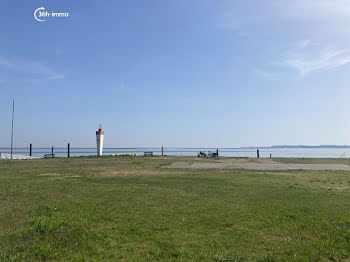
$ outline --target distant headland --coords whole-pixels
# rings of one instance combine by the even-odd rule
[[[267,148],[350,148],[350,145],[313,145],[315,146],[309,145],[276,145],[272,146],[266,146],[258,147],[260,146],[250,147],[241,147],[241,149],[249,149],[262,148],[260,149]]]

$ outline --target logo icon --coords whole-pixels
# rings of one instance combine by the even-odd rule
[[[37,8],[34,12],[34,17],[37,21],[42,22],[46,20],[47,19],[39,19],[38,16],[41,17],[41,13],[44,11],[41,12],[41,10],[45,10],[45,9],[44,7],[41,7]],[[38,13],[39,11],[39,15]]]

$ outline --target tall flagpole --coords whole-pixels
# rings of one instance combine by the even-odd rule
[[[13,98],[13,102],[12,115],[12,123],[11,138],[11,159],[13,159],[13,137],[14,121],[14,115],[15,103]]]

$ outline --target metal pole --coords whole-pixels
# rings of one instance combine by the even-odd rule
[[[68,159],[70,156],[70,143],[68,143]]]
[[[11,159],[13,159],[13,137],[14,121],[14,113],[15,103],[13,98],[12,118],[12,122],[11,137]]]
[[[257,158],[259,158],[259,148],[257,151]]]
[[[54,152],[54,146],[52,146],[52,151],[51,153],[53,156]]]
[[[161,149],[162,156],[164,156],[164,150],[163,145]]]
[[[30,144],[30,151],[29,154],[31,158],[32,155],[32,144]]]

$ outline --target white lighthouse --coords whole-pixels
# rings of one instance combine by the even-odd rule
[[[104,133],[104,131],[102,129],[101,124],[99,128],[97,132],[96,130],[96,136],[97,150],[97,154],[98,156],[102,156],[103,150]]]

